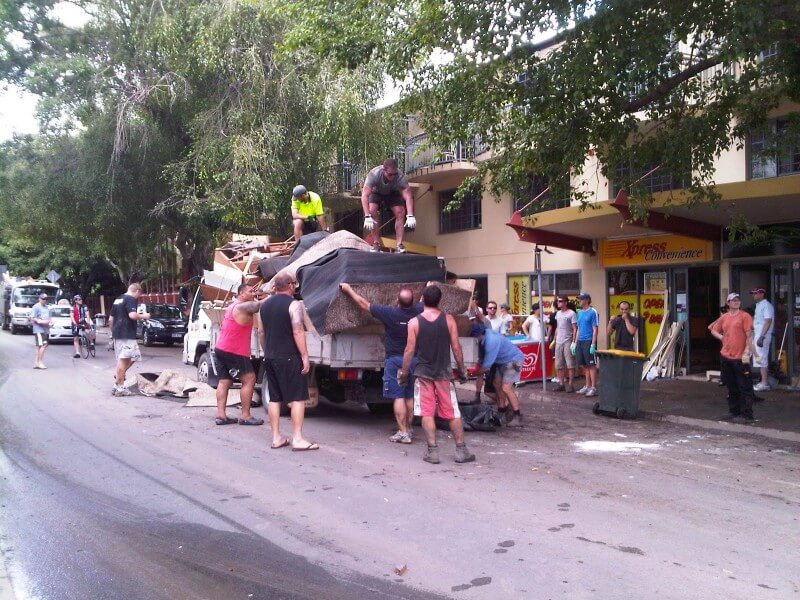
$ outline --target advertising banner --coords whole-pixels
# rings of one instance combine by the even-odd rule
[[[709,241],[675,235],[666,235],[640,238],[605,240],[599,240],[599,254],[600,264],[604,267],[611,267],[635,265],[674,264],[708,261],[713,260],[713,243]]]
[[[518,275],[507,277],[507,285],[509,300],[510,311],[512,315],[521,315],[526,316],[530,314],[531,306],[531,296],[530,275]]]

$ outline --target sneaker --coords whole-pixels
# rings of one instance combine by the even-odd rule
[[[561,383],[559,378],[556,376],[551,379],[552,384],[553,383]]]
[[[596,388],[592,387],[587,390],[585,394],[586,397],[594,397],[598,395],[597,392]]]
[[[456,445],[455,458],[455,462],[461,464],[475,461],[475,455],[467,450],[466,445]],[[436,462],[439,463],[438,456]]]
[[[743,415],[737,415],[730,421],[733,423],[750,425],[754,423],[754,418],[751,417],[747,417]]]
[[[372,252],[380,252],[381,250],[381,246],[380,242],[374,242],[370,250]]]
[[[396,248],[396,253],[406,253],[406,249],[404,245],[405,244],[400,243],[402,244],[398,244]]]
[[[580,388],[577,392],[577,394],[581,394],[582,395],[586,394],[589,390],[590,389],[589,387],[584,385],[584,386]]]
[[[73,356],[73,358],[80,358],[80,353],[74,353]]]
[[[112,391],[112,395],[120,397],[121,396],[131,396],[132,392],[129,389],[122,386],[115,386]]]
[[[561,385],[557,385],[553,390],[555,392],[562,392],[566,391],[566,390],[565,386]]]
[[[524,427],[522,416],[521,414],[512,413],[512,418],[506,423],[507,427]]]
[[[423,460],[429,463],[434,464],[439,464],[440,462],[438,451],[438,446],[434,446],[428,445]]]
[[[408,432],[405,432],[398,431],[388,439],[392,442],[404,444],[412,444],[412,439]]]
[[[753,390],[757,392],[767,391],[771,390],[771,386],[770,385],[759,382],[759,383],[753,386]]]

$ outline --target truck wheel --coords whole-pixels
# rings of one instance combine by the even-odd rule
[[[2,325],[2,329],[4,330],[8,330],[9,328],[9,321],[5,319],[3,319]]]
[[[142,336],[143,344],[148,347],[153,345],[153,341],[151,335],[149,334],[147,329],[145,329],[142,334]]]
[[[198,360],[197,365],[197,381],[204,383],[208,383],[209,365],[209,358],[208,353],[204,352]]]
[[[390,402],[383,403],[381,402],[375,403],[367,403],[367,407],[371,414],[376,415],[386,415],[392,413],[393,409],[393,404]]]
[[[17,335],[18,331],[18,330],[17,326],[12,323],[10,326],[10,330],[12,335]]]

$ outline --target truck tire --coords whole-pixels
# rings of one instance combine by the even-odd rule
[[[207,352],[203,352],[200,356],[197,362],[197,381],[204,383],[208,383],[208,377],[210,365],[209,364],[209,356]]]
[[[4,318],[2,324],[2,329],[4,330],[8,330],[9,328],[9,320]]]
[[[18,331],[18,330],[17,326],[12,323],[10,326],[10,330],[12,335],[17,335]]]

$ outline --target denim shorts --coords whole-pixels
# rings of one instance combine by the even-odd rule
[[[520,381],[521,371],[521,362],[510,362],[503,364],[497,364],[497,374],[501,379],[503,383],[516,383]]]
[[[414,398],[414,380],[413,373],[418,361],[415,357],[411,362],[410,373],[406,385],[402,386],[398,383],[397,376],[397,372],[402,367],[403,357],[398,355],[386,357],[384,365],[383,386],[383,397],[388,399],[407,398]]]

